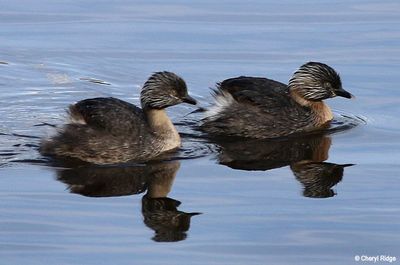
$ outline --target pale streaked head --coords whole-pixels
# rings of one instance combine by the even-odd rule
[[[141,94],[141,102],[142,108],[162,109],[165,108],[182,103],[186,103],[195,105],[197,101],[188,95],[187,87],[185,82],[182,78],[175,74],[171,72],[164,71],[154,73],[145,83],[142,89]]]
[[[340,77],[338,73],[334,69],[327,65],[322,63],[316,62],[308,62],[300,67],[293,75],[288,84],[289,90],[295,92],[303,98],[307,100],[314,101],[318,101],[339,96],[347,98],[351,98],[354,97],[350,93],[343,89]]]

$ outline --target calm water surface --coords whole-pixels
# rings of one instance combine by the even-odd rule
[[[0,0],[0,264],[355,264],[354,255],[388,255],[400,258],[400,197],[399,192],[400,140],[400,4],[396,1],[319,1],[274,3],[270,1],[172,1],[168,4],[161,1],[56,1],[25,2]],[[238,75],[266,76],[286,83],[295,68],[310,60],[325,62],[339,71],[345,88],[357,96],[356,100],[334,99],[327,101],[336,113],[335,128],[352,127],[346,130],[337,130],[328,135],[268,142],[228,142],[212,144],[189,127],[199,118],[190,106],[175,106],[168,111],[183,136],[183,147],[172,161],[147,165],[101,168],[90,166],[75,168],[64,165],[46,163],[36,150],[40,138],[54,133],[54,128],[45,124],[61,125],[65,119],[65,106],[80,99],[101,96],[114,96],[137,104],[141,85],[152,72],[160,70],[175,71],[186,79],[191,93],[205,106],[212,100],[208,89],[218,81]]]

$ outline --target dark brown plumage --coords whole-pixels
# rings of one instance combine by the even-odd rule
[[[212,135],[248,137],[253,138],[271,138],[289,135],[294,133],[307,132],[328,126],[333,117],[330,108],[321,101],[325,99],[338,96],[350,98],[351,94],[342,89],[340,76],[330,67],[321,63],[310,62],[300,67],[295,73],[287,85],[267,78],[242,76],[225,80],[218,84],[214,92],[216,103],[205,114],[201,129]]]
[[[71,122],[63,127],[58,134],[51,138],[43,141],[39,151],[44,155],[63,157],[76,158],[87,162],[99,164],[108,164],[132,161],[145,161],[155,158],[161,154],[178,148],[181,144],[179,135],[166,113],[164,108],[185,102],[192,104],[196,104],[195,100],[188,95],[186,85],[182,78],[170,72],[159,72],[152,75],[144,85],[141,94],[141,109],[130,103],[114,98],[96,98],[83,100],[69,107],[69,111]]]

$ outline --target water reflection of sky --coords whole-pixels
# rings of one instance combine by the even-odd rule
[[[371,255],[386,254],[399,257],[399,197],[398,193],[399,149],[399,68],[400,4],[395,1],[296,2],[270,3],[263,1],[175,1],[171,3],[140,1],[66,1],[31,3],[24,1],[0,1],[0,61],[9,64],[0,64],[0,248],[3,263],[12,264],[83,264],[131,264],[135,262],[158,265],[161,261],[173,264],[243,264],[321,264],[351,264],[355,255]],[[353,115],[366,119],[366,124],[345,132],[332,134],[326,163],[357,165],[345,168],[342,180],[332,187],[337,196],[323,199],[303,197],[305,185],[295,175],[299,167],[286,165],[265,171],[253,171],[233,169],[223,164],[217,150],[196,138],[186,137],[181,156],[191,156],[191,150],[206,157],[182,160],[168,197],[182,202],[178,211],[204,213],[193,218],[186,239],[177,243],[161,244],[150,240],[157,234],[143,222],[142,195],[98,198],[91,198],[67,192],[68,183],[57,181],[55,169],[42,165],[8,162],[14,160],[40,158],[34,148],[40,136],[51,134],[49,126],[36,126],[44,122],[59,124],[63,122],[65,106],[82,98],[111,95],[137,103],[140,86],[153,71],[165,69],[179,73],[186,79],[190,90],[203,106],[210,102],[209,88],[222,79],[239,75],[265,76],[285,82],[299,65],[310,60],[319,60],[331,65],[340,72],[344,86],[356,96],[356,100],[334,99],[327,102],[338,114]],[[178,106],[168,111],[175,122],[181,122],[192,109],[186,106]],[[184,125],[180,124],[178,130],[188,133]],[[98,84],[93,80],[102,80],[110,85]]]

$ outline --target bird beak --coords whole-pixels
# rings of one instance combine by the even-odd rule
[[[342,168],[347,167],[353,166],[356,164],[341,164],[338,166],[344,167]]]
[[[335,93],[338,97],[339,96],[350,99],[352,98],[356,98],[353,95],[342,88],[341,88],[337,90],[336,89]]]
[[[183,101],[184,102],[189,104],[196,105],[197,103],[195,99],[188,95],[186,95],[186,97],[182,99]]]
[[[186,213],[190,216],[194,216],[202,214],[203,213],[198,212],[194,212],[192,213]]]

